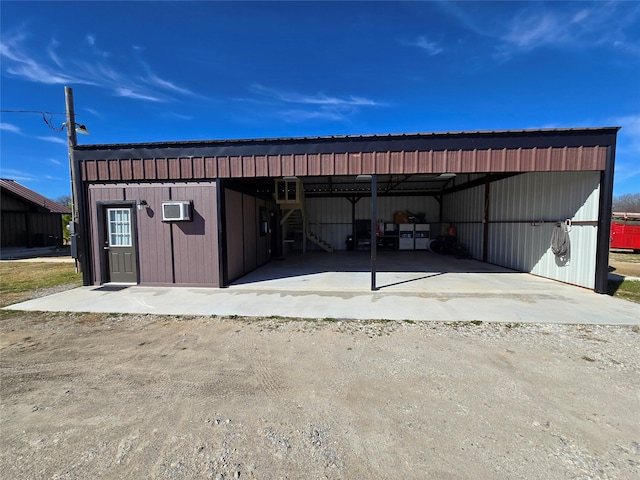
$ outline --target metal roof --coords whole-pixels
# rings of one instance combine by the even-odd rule
[[[353,140],[392,140],[446,137],[477,136],[499,136],[543,134],[555,133],[560,134],[597,133],[609,133],[616,132],[622,127],[618,126],[608,127],[583,127],[528,129],[459,131],[374,134],[335,135],[317,136],[291,137],[219,139],[201,140],[185,140],[154,142],[119,143],[107,144],[93,144],[77,145],[75,149],[82,150],[118,148],[189,146],[207,146],[237,144],[320,142],[342,140],[346,141]]]
[[[0,188],[5,189],[20,198],[40,207],[43,207],[51,213],[67,214],[71,213],[70,209],[54,201],[47,198],[11,179],[0,179]]]

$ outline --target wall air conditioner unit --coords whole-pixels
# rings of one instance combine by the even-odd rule
[[[191,201],[169,201],[167,202],[162,202],[162,221],[166,222],[181,221],[191,221]]]

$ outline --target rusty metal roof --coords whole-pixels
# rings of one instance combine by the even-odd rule
[[[0,188],[4,189],[16,196],[26,201],[46,209],[51,213],[67,214],[71,213],[70,209],[54,201],[47,198],[11,179],[0,179]]]

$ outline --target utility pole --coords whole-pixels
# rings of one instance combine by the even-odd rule
[[[70,167],[72,194],[72,216],[73,230],[71,233],[71,242],[72,254],[75,260],[76,272],[82,272],[84,278],[84,272],[87,267],[83,264],[85,260],[83,247],[80,217],[79,212],[80,209],[79,200],[77,166],[76,164],[74,150],[77,144],[75,117],[74,109],[73,94],[72,88],[65,86],[66,116],[66,125],[68,144],[68,152]]]

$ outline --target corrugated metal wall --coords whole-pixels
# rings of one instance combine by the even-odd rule
[[[352,234],[352,205],[346,198],[307,198],[306,203],[307,217],[310,224],[309,230],[319,236],[328,243],[336,250],[346,250],[346,237]],[[428,223],[438,223],[439,204],[432,196],[414,196],[410,197],[378,197],[378,219],[392,224],[395,211],[408,211],[416,215],[423,215]],[[355,219],[371,219],[371,197],[363,197],[356,203],[355,214]]]
[[[62,215],[58,213],[48,213],[41,207],[37,207],[8,195],[4,195],[4,190],[0,200],[1,209],[0,246],[5,247],[41,247],[62,245],[63,241],[62,232]]]
[[[491,183],[490,187],[487,261],[498,265],[589,288],[594,288],[599,208],[599,190],[600,172],[532,172]],[[481,259],[483,250],[483,221],[485,186],[481,186],[447,195],[444,199],[443,221],[452,223],[456,226],[459,240],[468,248],[474,258]],[[569,234],[571,250],[568,262],[561,261],[549,250],[555,221],[566,219],[589,224],[572,224]]]
[[[491,223],[489,232],[488,261],[497,264],[592,289],[595,284],[595,269],[598,226],[600,172],[564,172],[546,173],[532,172],[500,181],[491,185],[490,220],[506,223]],[[593,222],[593,224],[571,226],[569,235],[571,248],[569,261],[565,263],[558,260],[549,248],[554,223],[530,224],[536,220],[551,221],[570,219],[575,222]]]
[[[164,156],[169,153],[160,149],[154,153],[161,157],[132,159],[131,155],[149,155],[149,151],[116,153],[110,150],[102,151],[98,148],[92,152],[81,149],[76,151],[77,158],[82,158],[80,171],[83,181],[188,180],[201,179],[297,176],[318,176],[372,174],[385,174],[505,172],[603,170],[606,162],[606,146],[571,146],[522,148],[515,146],[500,148],[476,148],[462,150],[459,145],[449,149],[441,143],[438,148],[404,150],[397,144],[389,150],[346,152],[346,145],[333,147],[341,149],[332,153],[287,153],[240,155],[202,156],[207,146],[189,148],[189,157],[172,158]],[[264,151],[274,150],[273,146],[267,144],[258,148]],[[127,155],[123,158],[106,159],[104,155]],[[540,139],[541,144],[547,145],[549,141]],[[282,142],[275,139],[278,144],[282,149]]]
[[[483,240],[483,224],[484,202],[485,190],[484,186],[477,187],[456,192],[445,196],[443,202],[443,216],[442,220],[444,224],[453,224],[456,229],[458,241],[467,249],[473,258],[478,259],[482,259]]]

